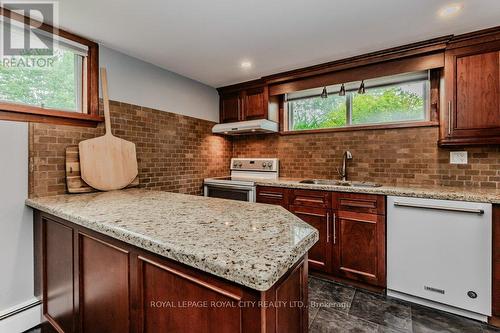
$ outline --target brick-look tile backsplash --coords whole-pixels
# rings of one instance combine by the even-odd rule
[[[374,181],[389,185],[440,185],[444,186],[500,188],[500,150],[498,146],[475,147],[455,150],[466,150],[469,154],[469,163],[465,165],[449,165],[449,149],[441,149],[437,147],[438,127],[417,128],[382,130],[368,130],[348,132],[335,132],[316,134],[242,136],[233,138],[233,157],[278,157],[280,161],[280,176],[298,178],[339,178],[335,168],[340,167],[343,151],[350,150],[353,154],[353,160],[349,161],[348,170],[350,179]]]
[[[214,122],[112,101],[110,106],[113,134],[136,144],[140,181],[141,187],[182,193],[201,194],[203,177],[228,175],[231,153],[231,143],[229,139],[210,134]],[[82,140],[104,134],[103,123],[96,128],[87,128],[68,126],[40,124],[30,124],[30,196],[46,196],[66,193],[65,170],[65,148],[69,145],[76,145]]]
[[[470,162],[466,165],[449,165],[449,149],[441,149],[437,147],[438,131],[437,127],[307,134],[289,135],[262,135],[227,137],[215,136],[211,134],[213,122],[117,102],[111,102],[112,127],[115,135],[136,143],[141,187],[201,195],[202,178],[229,174],[229,161],[231,157],[278,157],[280,161],[280,175],[284,177],[305,178],[339,178],[335,170],[340,166],[343,150],[350,150],[353,154],[353,160],[349,162],[348,170],[350,179],[374,181],[389,185],[434,185],[500,188],[500,146],[470,147],[454,150],[468,150]],[[103,125],[93,128],[39,124],[30,124],[30,196],[45,196],[65,193],[65,146],[78,144],[82,140],[103,134]]]

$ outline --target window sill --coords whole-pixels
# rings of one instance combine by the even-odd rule
[[[104,121],[103,117],[96,115],[81,113],[48,109],[38,107],[6,103],[0,103],[0,120],[27,122],[47,123],[52,124],[88,127],[96,127],[99,123]]]
[[[285,131],[281,131],[279,135],[287,135],[310,134],[322,133],[337,132],[345,132],[367,130],[373,130],[396,129],[410,128],[425,127],[438,127],[440,122],[434,121],[421,121],[423,122],[399,123],[384,124],[372,125],[365,125],[353,126],[337,128],[331,128],[315,129],[307,130]]]

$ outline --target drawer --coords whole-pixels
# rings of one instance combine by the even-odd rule
[[[350,211],[362,213],[374,214],[381,215],[385,215],[385,196],[381,195],[364,194],[354,193],[336,193],[333,200],[333,204],[335,208],[339,211]]]
[[[324,208],[331,208],[331,192],[324,191],[308,190],[292,190],[290,196],[290,205],[302,206]]]
[[[264,203],[271,204],[280,205],[287,208],[288,204],[288,196],[289,190],[285,188],[261,186],[257,186],[256,193],[256,201],[259,203]]]

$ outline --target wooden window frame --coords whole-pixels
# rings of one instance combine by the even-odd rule
[[[103,117],[99,115],[99,78],[98,74],[99,68],[99,47],[97,43],[68,32],[11,11],[0,6],[0,15],[19,22],[23,23],[28,26],[35,26],[44,31],[78,43],[88,47],[87,64],[86,77],[82,78],[86,85],[83,90],[86,94],[86,102],[83,107],[81,112],[73,112],[54,109],[50,109],[34,106],[11,103],[0,102],[0,120],[18,121],[27,122],[34,122],[91,127],[96,127],[98,123],[104,121]]]
[[[301,130],[289,130],[288,125],[289,117],[287,105],[283,94],[280,100],[280,135],[310,134],[334,132],[344,132],[366,130],[373,130],[396,129],[406,128],[427,127],[439,127],[440,88],[440,81],[444,71],[440,68],[430,69],[430,75],[429,79],[430,83],[429,92],[429,107],[428,114],[429,118],[427,120],[372,124],[353,125],[341,127],[324,128]]]

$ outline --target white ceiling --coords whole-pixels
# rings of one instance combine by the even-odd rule
[[[148,62],[215,87],[236,83],[283,71],[320,63],[449,34],[457,34],[500,25],[500,0],[456,0],[463,5],[463,10],[456,16],[444,19],[437,14],[440,8],[455,1],[426,0],[247,0],[60,0],[59,5],[59,19],[61,27]],[[252,61],[253,67],[248,70],[240,69],[240,63],[245,60]]]

